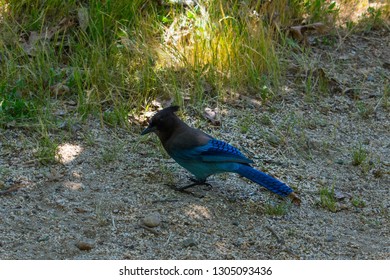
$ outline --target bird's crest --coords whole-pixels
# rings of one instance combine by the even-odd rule
[[[164,111],[168,113],[168,112],[173,113],[179,110],[179,106],[175,105],[165,108],[159,112],[163,112]]]
[[[157,112],[155,116],[162,117],[167,115],[172,114],[177,111],[179,110],[179,106],[175,105],[173,106],[171,106],[163,109]]]

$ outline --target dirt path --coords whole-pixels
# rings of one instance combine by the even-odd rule
[[[81,124],[72,137],[61,144],[62,163],[44,166],[34,160],[35,139],[27,130],[3,129],[0,135],[0,190],[6,190],[11,186],[19,190],[0,197],[0,259],[390,259],[390,253],[390,117],[389,83],[390,71],[390,35],[383,33],[348,37],[341,45],[317,48],[305,63],[292,59],[288,61],[289,71],[283,96],[269,105],[258,107],[247,99],[232,101],[222,105],[222,125],[214,128],[198,114],[190,111],[186,121],[236,146],[255,161],[255,165],[291,185],[302,198],[302,205],[297,207],[282,200],[265,190],[232,174],[211,177],[213,187],[210,191],[195,189],[197,196],[175,192],[163,183],[185,183],[187,173],[165,155],[155,136],[147,138],[139,136],[137,127],[134,132],[122,129],[102,128],[94,119]],[[312,77],[315,85],[324,81],[331,94],[321,94],[318,87],[308,88],[307,77]],[[334,204],[327,207],[319,192],[333,189]],[[145,216],[158,226],[151,228],[144,225]]]

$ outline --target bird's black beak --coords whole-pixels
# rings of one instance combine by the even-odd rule
[[[140,133],[142,134],[140,135],[145,135],[152,132],[156,131],[156,127],[154,126],[155,127],[151,127],[150,125]]]

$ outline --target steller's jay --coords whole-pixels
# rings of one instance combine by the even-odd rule
[[[207,177],[214,174],[226,172],[233,172],[241,175],[277,194],[284,197],[288,196],[299,206],[300,200],[290,187],[269,175],[257,170],[249,165],[254,162],[247,158],[236,148],[222,141],[215,139],[209,135],[197,129],[190,127],[177,117],[175,113],[180,108],[177,106],[171,106],[157,112],[151,119],[148,127],[140,135],[144,135],[152,132],[156,133],[166,151],[176,162],[194,175],[193,183],[184,187],[176,188],[178,190],[183,190],[196,185],[211,185],[206,182]]]

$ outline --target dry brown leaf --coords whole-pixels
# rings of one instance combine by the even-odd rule
[[[56,34],[60,32],[63,32],[70,27],[74,25],[74,20],[70,18],[63,18],[59,23],[59,24],[53,27],[49,28],[47,28],[40,33],[39,33],[35,31],[31,31],[28,35],[27,39],[23,37],[27,34],[24,34],[20,41],[22,41],[21,45],[25,52],[30,56],[34,56],[36,53],[36,49],[39,43],[44,43],[50,41],[54,36]]]
[[[207,119],[212,123],[212,125],[216,126],[220,126],[221,125],[221,121],[219,117],[219,110],[220,109],[216,108],[214,110],[210,108],[205,108],[203,116]]]
[[[315,31],[320,34],[324,34],[328,31],[328,27],[323,23],[322,22],[318,22],[316,23],[304,25],[292,26],[289,30],[292,37],[298,41],[307,44],[307,31]]]

